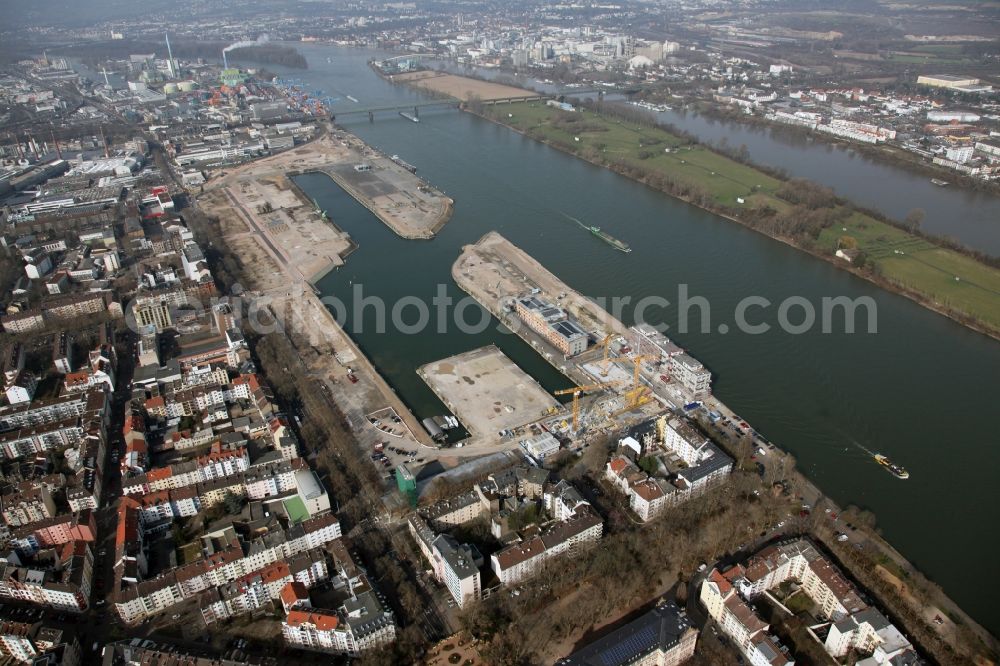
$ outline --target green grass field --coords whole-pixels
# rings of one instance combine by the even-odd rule
[[[947,55],[957,55],[963,52],[962,46],[958,44],[921,44],[908,49],[911,51]]]
[[[995,329],[1000,329],[1000,271],[959,253],[938,246],[929,241],[869,217],[855,213],[845,224],[825,229],[819,239],[821,245],[835,249],[842,236],[854,237],[858,245],[881,270],[884,276],[928,296],[933,300],[950,308],[977,316]]]
[[[580,155],[595,154],[606,160],[623,160],[628,164],[658,172],[673,180],[702,188],[720,205],[737,206],[737,198],[743,198],[747,207],[769,206],[783,213],[791,206],[775,195],[782,182],[756,169],[700,146],[687,146],[682,139],[662,129],[638,126],[587,111],[573,113],[557,110],[538,101],[486,107],[486,114],[537,139],[559,144]],[[1000,271],[955,251],[944,248],[904,230],[854,211],[845,221],[823,230],[817,240],[819,248],[834,254],[844,236],[850,237],[885,277],[927,297],[931,301],[976,318],[995,331],[1000,331]]]
[[[489,112],[502,121],[539,139],[570,145],[578,149],[593,148],[609,159],[624,159],[631,164],[656,170],[674,179],[691,185],[704,187],[720,205],[734,206],[737,198],[750,196],[756,189],[771,194],[781,185],[779,181],[755,169],[699,146],[685,146],[681,139],[663,130],[638,126],[587,112],[577,114],[579,128],[556,126],[552,121],[569,115],[538,102],[524,104],[504,105],[491,108]],[[640,157],[642,152],[652,153],[645,160]]]
[[[886,57],[886,60],[908,64],[964,64],[972,62],[970,59],[959,56],[942,55],[930,53],[925,55],[911,54],[891,54]]]

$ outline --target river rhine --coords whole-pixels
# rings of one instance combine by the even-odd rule
[[[670,110],[658,114],[658,119],[693,135],[706,144],[715,145],[725,142],[730,148],[747,147],[751,160],[759,164],[783,169],[791,175],[808,179],[834,189],[839,195],[897,220],[903,220],[912,211],[919,209],[926,213],[921,228],[931,234],[951,238],[968,247],[995,256],[1000,256],[1000,195],[954,187],[939,187],[932,184],[929,176],[898,166],[893,166],[857,152],[850,145],[829,142],[821,136],[808,136],[785,126],[753,126],[730,120],[722,120],[682,110]],[[548,92],[563,90],[560,86],[528,78],[518,78],[521,85]],[[510,80],[511,76],[494,69],[471,68],[473,75],[489,79],[498,78]],[[450,63],[440,63],[450,71],[461,73],[467,68]],[[612,94],[606,99],[621,99]]]
[[[346,299],[355,285],[388,301],[412,294],[429,301],[440,283],[457,299],[463,295],[450,279],[450,268],[462,248],[495,228],[572,286],[589,296],[663,296],[675,303],[679,283],[710,302],[713,332],[667,333],[713,371],[715,394],[773,442],[795,454],[801,469],[837,502],[872,508],[887,539],[994,633],[1000,632],[1000,609],[991,601],[1000,588],[992,576],[982,574],[1000,547],[997,472],[1000,467],[1000,428],[995,420],[1000,379],[1000,345],[896,295],[890,294],[801,252],[473,116],[453,110],[421,111],[418,125],[387,111],[370,124],[366,115],[340,116],[337,121],[371,144],[418,166],[419,174],[457,200],[453,218],[434,241],[400,240],[322,175],[304,175],[298,181],[360,245],[344,267],[319,283],[321,291]],[[548,389],[563,387],[567,381],[514,336],[495,333],[375,333],[367,326],[355,339],[420,418],[444,409],[414,373],[416,366],[494,341]],[[718,333],[718,323],[732,324],[736,303],[746,296],[762,296],[774,303],[798,295],[818,305],[824,296],[872,297],[878,305],[878,334],[809,332],[798,336],[774,329],[764,334]],[[361,107],[424,100],[418,93],[382,82],[365,64],[372,52],[311,45],[299,47],[310,62],[310,70],[284,73],[341,98],[356,97]],[[618,253],[569,222],[564,214],[604,227],[633,246],[632,254]],[[901,482],[877,466],[857,445],[884,452],[908,468],[912,478]],[[649,321],[675,323],[675,307],[647,315]],[[359,106],[343,98],[334,107],[342,112]],[[760,319],[775,323],[774,310],[760,312]],[[906,190],[885,195],[907,198]]]

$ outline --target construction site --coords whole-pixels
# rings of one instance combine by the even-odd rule
[[[642,356],[628,355],[628,328],[593,301],[575,291],[495,231],[465,249],[451,270],[456,283],[508,326],[575,385],[551,395],[496,348],[485,348],[432,363],[420,369],[421,376],[468,430],[471,436],[456,447],[438,448],[427,431],[326,308],[312,287],[328,271],[338,268],[356,245],[337,225],[337,211],[323,211],[291,182],[288,173],[323,171],[339,183],[401,236],[417,237],[439,226],[450,212],[450,200],[439,196],[436,207],[410,206],[404,230],[395,193],[414,175],[393,162],[390,180],[372,178],[368,170],[353,167],[374,162],[373,154],[356,138],[339,132],[271,158],[229,170],[210,184],[198,200],[205,213],[218,219],[226,242],[241,256],[248,278],[247,293],[284,323],[311,374],[322,381],[339,404],[365,449],[389,441],[388,463],[439,461],[447,467],[466,459],[516,448],[520,436],[542,428],[570,440],[581,440],[588,434],[617,430],[662,411],[666,403],[651,380],[659,371]],[[541,329],[534,329],[518,316],[517,303],[525,294],[566,314],[561,326],[571,326],[587,339],[580,353],[564,354]],[[379,425],[372,424],[386,408],[397,416]]]
[[[528,98],[536,98],[540,95],[533,91],[513,86],[436,71],[423,70],[421,71],[399,74],[389,77],[390,81],[407,85],[436,94],[454,98],[466,102],[477,99],[483,101],[504,100]]]
[[[338,155],[344,154],[341,149],[346,149],[346,156],[313,169],[327,175],[359,202],[367,208],[400,237],[407,239],[431,239],[451,218],[454,201],[415,175],[416,168],[395,155],[388,157],[348,133],[337,131],[332,140]]]
[[[323,135],[311,142],[276,155],[220,172],[220,177],[205,187],[205,193],[211,197],[213,192],[228,190],[237,195],[241,192],[258,201],[271,203],[271,207],[256,212],[270,220],[274,212],[299,205],[316,209],[315,204],[302,196],[294,198],[294,194],[269,202],[267,191],[260,189],[269,182],[282,191],[291,189],[290,177],[307,172],[321,172],[327,175],[398,235],[408,239],[431,239],[451,218],[454,201],[415,174],[416,169],[396,156],[384,155],[348,132],[328,126]],[[328,221],[336,225],[335,215],[327,215]]]
[[[337,211],[322,211],[290,181],[289,172],[315,171],[357,163],[365,145],[354,138],[341,138],[327,136],[295,149],[221,173],[198,198],[198,205],[205,214],[218,220],[224,241],[240,259],[246,281],[244,297],[278,321],[293,343],[309,373],[323,385],[342,410],[363,447],[390,438],[401,452],[436,451],[427,432],[327,309],[312,285],[328,272],[340,266],[355,246],[350,237],[336,226]],[[413,229],[430,229],[441,224],[442,211],[450,211],[450,199],[438,198],[435,208],[415,209],[406,216]],[[399,220],[394,201],[379,197],[358,199],[382,219]],[[374,427],[369,416],[387,410],[396,415],[391,426]],[[417,190],[419,180],[399,166],[392,177],[406,180]]]
[[[633,354],[627,344],[628,328],[596,303],[569,287],[526,253],[495,232],[490,232],[474,245],[466,246],[452,268],[452,277],[459,286],[577,385],[572,388],[556,391],[554,396],[572,396],[569,413],[542,418],[545,428],[573,440],[597,432],[609,432],[644,420],[664,410],[668,404],[654,385],[660,359]],[[567,322],[586,336],[582,352],[568,355],[559,347],[560,339],[523,312],[523,303],[528,301],[541,307],[545,315],[564,329]]]
[[[199,200],[205,211],[218,216],[232,248],[246,259],[262,292],[286,288],[289,284],[284,274],[291,273],[297,282],[314,282],[330,271],[343,264],[345,258],[354,247],[350,237],[328,221],[312,203],[302,197],[292,182],[283,175],[250,174],[226,177],[227,182],[207,191]],[[282,270],[267,273],[263,265],[255,267],[263,255],[269,255],[282,265]],[[228,208],[232,216],[217,215]]]
[[[417,372],[477,441],[490,438],[503,439],[506,431],[512,431],[562,411],[560,403],[495,346],[487,346],[424,365]]]

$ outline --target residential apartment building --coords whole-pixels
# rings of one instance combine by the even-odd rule
[[[10,314],[0,317],[0,323],[5,331],[16,334],[26,333],[44,328],[45,324],[41,311],[37,310],[29,310]]]
[[[0,621],[0,653],[9,657],[19,663],[30,664],[39,653],[34,644],[31,637],[35,626],[30,622]]]
[[[432,528],[442,530],[469,522],[485,514],[485,510],[479,496],[475,490],[471,490],[464,493],[440,501],[430,506],[419,510],[420,514]]]
[[[157,664],[162,666],[183,664],[201,666],[213,665],[222,666],[278,666],[278,660],[270,655],[244,655],[239,658],[224,658],[220,655],[201,650],[193,650],[175,645],[144,639],[129,639],[107,644],[102,648],[103,662],[106,666],[128,666]]]
[[[395,639],[395,625],[391,611],[384,608],[372,590],[366,589],[357,592],[337,611],[314,609],[291,609],[282,624],[282,635],[287,645],[299,648],[354,656],[390,643]]]
[[[18,527],[53,517],[56,513],[56,506],[46,485],[28,481],[17,485],[13,493],[0,497],[0,507],[2,507],[2,517],[5,524],[11,527]]]
[[[107,405],[107,396],[103,390],[95,390],[84,393],[64,395],[54,398],[36,399],[25,405],[8,405],[0,408],[0,430],[5,431],[66,421],[87,415],[101,417],[105,414]]]
[[[78,445],[84,439],[86,431],[80,419],[72,417],[64,420],[51,422],[39,425],[27,426],[0,434],[0,449],[6,459],[11,460],[28,457],[50,450],[59,450]]]
[[[11,552],[0,564],[0,597],[72,612],[81,612],[87,609],[90,594],[93,569],[93,556],[88,543],[81,541],[65,543],[54,549],[53,558],[46,558],[45,563],[26,561],[22,564],[14,564],[21,559]]]
[[[798,539],[767,547],[746,561],[722,572],[713,569],[702,585],[700,597],[708,612],[743,650],[752,663],[767,663],[761,660],[772,654],[777,642],[767,634],[768,627],[749,606],[748,602],[787,581],[794,582],[818,609],[817,618],[824,623],[812,628],[820,634],[826,630],[824,648],[833,657],[843,657],[852,649],[864,655],[870,655],[871,663],[915,663],[919,659],[909,640],[877,610],[867,605],[853,586],[833,564],[807,539]]]
[[[270,606],[272,602],[280,600],[283,589],[292,584],[298,585],[307,590],[316,584],[329,578],[326,556],[322,549],[315,549],[290,559],[275,562],[234,582],[206,590],[201,594],[199,603],[205,624],[249,613]]]
[[[628,345],[637,356],[651,357],[661,363],[668,363],[671,358],[682,353],[683,349],[675,344],[650,324],[640,324],[629,329],[627,337]]]
[[[504,585],[509,585],[528,578],[539,572],[546,561],[561,554],[567,553],[571,554],[600,540],[603,534],[603,520],[588,506],[582,507],[572,518],[557,522],[534,535],[526,538],[503,549],[491,556],[491,568]]]
[[[226,447],[220,442],[215,442],[208,454],[191,460],[151,470],[143,474],[138,474],[123,480],[122,491],[124,495],[139,495],[171,489],[176,489],[221,478],[229,478],[251,469],[248,451],[245,446]]]
[[[134,517],[122,516],[119,522],[119,533],[116,540],[116,553],[132,549],[132,557],[117,556],[116,573],[115,609],[124,623],[132,624],[166,609],[211,587],[227,584],[258,571],[271,564],[322,546],[341,536],[339,521],[332,514],[304,521],[285,530],[278,529],[241,543],[232,528],[203,536],[203,542],[227,544],[208,557],[177,568],[150,580],[143,580],[142,548],[136,549],[130,544],[141,543],[143,530],[139,520],[138,505],[134,500],[122,503]],[[122,529],[123,523],[133,527]]]
[[[33,554],[42,549],[58,546],[75,541],[91,543],[96,542],[96,519],[91,509],[86,509],[76,514],[60,514],[18,527],[11,532],[10,545],[23,554]]]
[[[736,592],[730,580],[724,575],[714,569],[703,582],[700,593],[700,599],[708,611],[709,616],[716,621],[725,634],[729,636],[744,655],[752,666],[793,666],[794,662],[787,654],[787,652],[768,631],[769,627],[747,604]]]
[[[2,664],[15,663],[41,666],[45,664],[60,664],[60,666],[77,666],[80,662],[80,645],[72,630],[51,624],[11,618],[11,614],[16,618],[23,617],[22,609],[13,609],[0,617],[0,652],[3,656]]]
[[[671,377],[688,391],[694,397],[703,397],[709,394],[711,390],[711,372],[698,361],[684,352],[670,357],[669,366],[669,373]]]
[[[612,455],[605,469],[605,478],[628,497],[630,507],[641,520],[646,521],[654,518],[668,507],[676,506],[724,481],[732,471],[734,461],[688,423],[680,419],[663,416],[635,426],[629,432],[628,436],[620,440],[619,452]],[[684,464],[669,476],[650,476],[642,472],[631,459],[654,453],[659,450],[675,458]]]
[[[410,531],[425,558],[431,565],[436,579],[446,586],[459,607],[463,607],[468,603],[480,599],[482,593],[480,567],[482,563],[482,556],[469,545],[460,543],[448,534],[437,535],[427,525],[420,516],[410,516],[408,523]]]
[[[107,311],[112,301],[117,308],[117,302],[113,300],[109,291],[100,291],[96,292],[88,292],[55,297],[43,302],[42,306],[43,316],[48,319],[67,320],[89,315],[96,314]]]
[[[869,659],[877,664],[902,663],[913,663],[913,659],[916,655],[909,640],[877,609],[870,607],[864,610],[831,624],[824,645],[827,652],[835,658],[843,658],[853,650],[858,653],[872,655]]]

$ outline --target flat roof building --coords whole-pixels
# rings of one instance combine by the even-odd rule
[[[662,604],[622,627],[591,643],[567,657],[557,662],[557,666],[630,666],[636,664],[679,664],[690,658],[694,653],[698,632],[691,624],[684,611],[680,610],[673,602]]]
[[[565,311],[542,300],[533,295],[529,295],[517,299],[515,307],[518,316],[533,330],[544,338],[566,356],[573,356],[587,350],[588,336],[575,322],[570,319]]]
[[[524,441],[522,447],[526,453],[536,460],[541,461],[558,451],[560,447],[559,441],[549,431]]]
[[[979,84],[980,80],[977,78],[946,74],[939,74],[937,75],[919,75],[917,81],[917,85],[924,85],[933,87],[954,88],[964,86],[970,86]]]
[[[433,542],[433,550],[442,563],[442,581],[449,590],[459,607],[464,607],[468,602],[481,599],[481,579],[479,567],[476,562],[482,562],[482,557],[471,545],[460,543],[448,534],[441,534]]]

